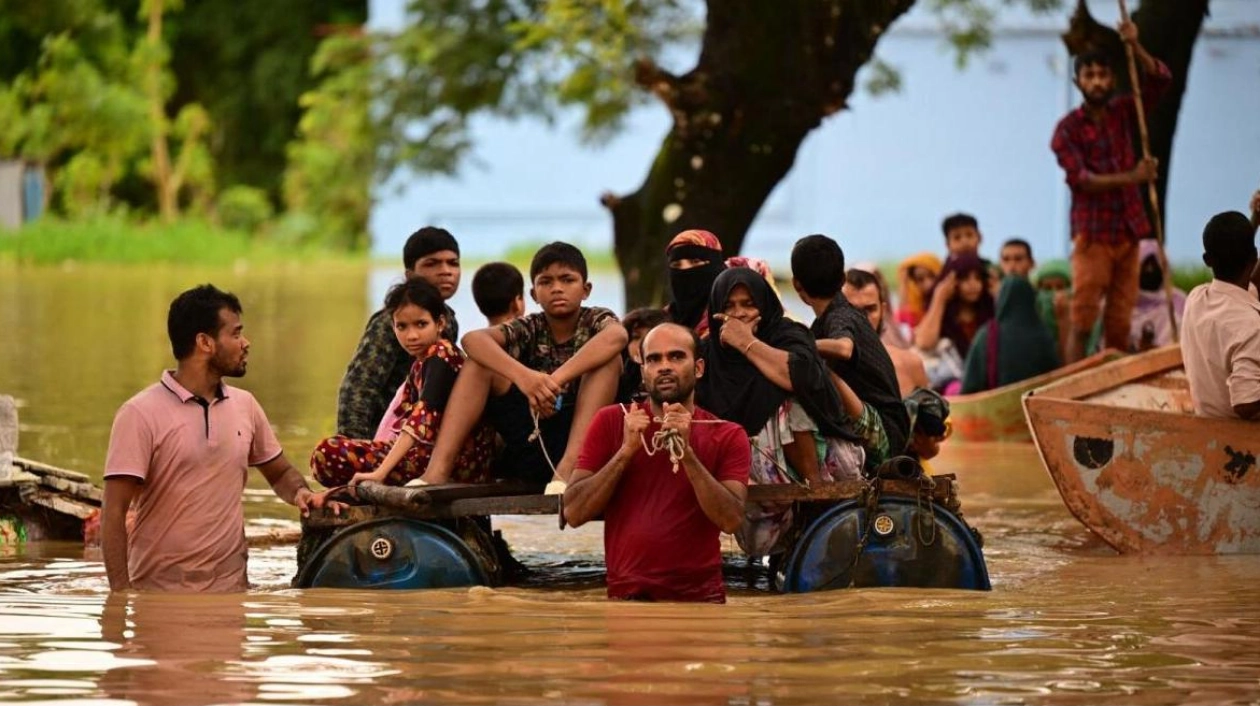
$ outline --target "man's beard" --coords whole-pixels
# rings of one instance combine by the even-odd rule
[[[1114,93],[1114,89],[1098,94],[1085,93],[1084,96],[1085,102],[1092,107],[1097,108],[1105,106],[1110,100]],[[1099,95],[1096,99],[1095,95]]]
[[[227,360],[216,357],[210,361],[212,367],[221,377],[243,377],[246,373],[246,367],[243,362],[235,364]]]
[[[649,396],[652,401],[659,405],[663,405],[667,403],[678,403],[683,402],[689,399],[693,392],[695,387],[694,380],[687,382],[680,378],[675,378],[675,385],[673,389],[665,393],[661,393],[655,386],[651,387],[648,391]]]

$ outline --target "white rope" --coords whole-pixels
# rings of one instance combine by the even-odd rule
[[[668,451],[673,473],[677,473],[685,455],[687,446],[678,430],[674,429],[662,429],[655,432],[650,444],[640,431],[640,440],[646,453],[650,457],[663,450]],[[690,424],[721,424],[724,420],[697,420],[693,419]],[[651,417],[651,421],[659,424],[664,422],[662,417]],[[624,403],[620,405],[624,415],[629,413]]]
[[[686,452],[686,444],[677,430],[673,429],[655,431],[650,444],[640,432],[641,443],[649,457],[663,450],[668,451],[673,473],[677,473]],[[529,442],[537,441],[554,476],[558,473],[555,465],[548,453],[540,428],[540,418],[536,410],[530,409],[534,428],[528,438]],[[690,424],[720,424],[725,421],[719,419],[709,420],[693,420]],[[651,417],[651,421],[659,424],[665,421],[660,417]],[[625,404],[619,404],[624,415],[629,413]]]
[[[529,436],[527,441],[532,442],[536,440],[543,453],[544,457],[553,473],[553,478],[559,476],[554,463],[550,457],[540,430],[539,416],[537,412],[531,408],[531,414],[534,428]]]

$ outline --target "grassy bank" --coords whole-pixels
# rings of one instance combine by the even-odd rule
[[[291,244],[279,239],[261,239],[243,231],[224,228],[204,221],[185,219],[167,226],[153,221],[137,222],[118,215],[80,221],[69,221],[53,218],[40,219],[15,231],[0,229],[0,262],[19,264],[56,265],[71,262],[122,264],[170,263],[217,265],[232,265],[242,261],[261,264],[274,262],[327,260],[361,262],[384,266],[398,265],[398,255],[352,254],[318,247]],[[534,253],[543,241],[509,244],[501,257],[468,259],[465,263],[469,278],[476,267],[491,260],[511,262],[526,273]],[[1211,272],[1201,265],[1174,267],[1173,278],[1175,286],[1187,292],[1195,286],[1211,279]],[[609,250],[584,250],[591,271],[608,273],[618,271],[615,255]],[[895,290],[896,262],[882,262],[879,267]],[[776,268],[776,275],[787,284],[790,274],[786,268]]]
[[[254,238],[246,232],[219,227],[204,221],[187,219],[168,225],[155,222],[137,222],[118,216],[108,216],[84,221],[67,221],[54,218],[39,219],[16,230],[0,230],[0,260],[19,264],[52,265],[70,262],[88,262],[122,264],[168,263],[194,263],[208,265],[229,265],[243,260],[252,263],[279,262],[290,260],[354,260],[367,258],[359,255]]]

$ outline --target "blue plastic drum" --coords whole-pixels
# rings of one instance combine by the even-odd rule
[[[900,586],[990,590],[991,586],[984,557],[972,532],[957,516],[939,506],[920,505],[914,498],[882,496],[871,519],[865,503],[847,501],[827,511],[806,530],[789,553],[783,568],[783,589],[787,592],[808,592],[842,588]],[[869,532],[864,549],[855,562],[859,543],[869,525]]]
[[[456,534],[435,524],[404,518],[385,518],[367,521],[351,526],[333,536],[316,550],[298,577],[298,586],[361,589],[413,589],[463,587],[488,584],[487,575],[478,558]]]

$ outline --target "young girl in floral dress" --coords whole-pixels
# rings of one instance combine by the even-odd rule
[[[421,278],[411,278],[388,291],[384,306],[391,315],[398,343],[415,359],[408,376],[398,391],[372,440],[333,436],[319,443],[312,454],[310,463],[316,479],[327,488],[370,481],[400,486],[421,476],[427,467],[445,407],[456,378],[465,358],[452,343],[439,337],[445,323],[443,298],[436,288]],[[452,481],[474,483],[489,481],[493,450],[493,432],[480,424],[469,437],[460,453]]]

